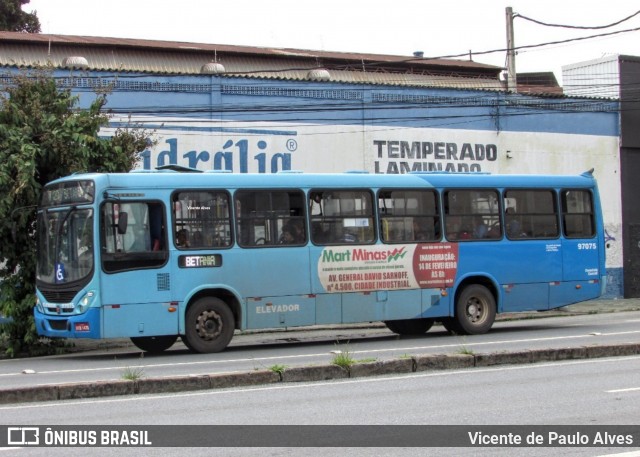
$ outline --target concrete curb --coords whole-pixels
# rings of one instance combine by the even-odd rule
[[[380,361],[357,363],[345,368],[332,364],[284,368],[280,371],[264,370],[204,375],[166,377],[131,380],[102,381],[39,386],[0,390],[0,404],[55,401],[115,396],[152,394],[231,388],[284,383],[306,382],[396,374],[452,369],[465,369],[500,365],[525,364],[566,360],[638,355],[640,351],[640,343],[627,343],[616,345],[601,345],[572,347],[556,349],[536,349],[511,352],[467,354],[436,354],[420,355]]]

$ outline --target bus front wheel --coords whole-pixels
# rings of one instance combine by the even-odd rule
[[[170,348],[174,344],[177,339],[177,335],[169,335],[165,336],[137,337],[131,337],[130,339],[135,346],[144,351],[151,353],[160,353]]]
[[[208,353],[219,352],[225,349],[232,337],[235,329],[235,321],[234,316],[228,305],[223,301],[217,298],[211,297],[204,297],[193,303],[188,309],[186,314],[185,335],[183,339],[188,348],[195,352],[202,353]]]
[[[494,296],[486,286],[475,284],[466,287],[462,290],[456,302],[455,309],[455,317],[444,319],[442,322],[446,329],[453,333],[462,334],[482,334],[488,332],[492,326],[496,315],[496,304]]]

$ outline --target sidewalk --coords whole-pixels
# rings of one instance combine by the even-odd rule
[[[571,313],[592,314],[592,313],[605,312],[639,311],[640,311],[640,298],[630,298],[626,299],[602,299],[592,300],[564,307],[558,310]]]
[[[111,396],[152,394],[263,385],[287,382],[307,382],[360,377],[411,373],[431,370],[466,369],[507,364],[525,364],[573,359],[640,355],[640,342],[610,345],[580,346],[557,349],[539,349],[494,353],[455,353],[422,355],[339,366],[334,364],[304,366],[285,368],[279,371],[266,369],[244,372],[151,378],[142,378],[134,380],[96,381],[6,389],[0,389],[0,404],[68,400]],[[640,299],[619,299],[615,300],[596,300],[569,306],[547,313],[517,313],[500,315],[499,319],[523,319],[529,317],[555,316],[632,311],[640,311]],[[334,337],[348,329],[376,329],[388,333],[384,325],[379,323],[354,326],[317,326],[312,328],[285,332],[277,330],[290,340],[307,334],[307,338],[312,338],[311,334],[317,332]],[[75,350],[81,351],[100,350],[132,346],[128,340],[118,340],[107,342],[80,339]],[[266,332],[255,332],[240,333],[233,339],[246,340],[256,345],[256,340],[266,336]]]
[[[496,316],[497,321],[503,320],[522,319],[533,317],[542,317],[577,314],[589,314],[633,311],[640,311],[640,298],[632,298],[628,299],[599,299],[587,301],[547,311],[537,312],[511,313],[507,313]]]

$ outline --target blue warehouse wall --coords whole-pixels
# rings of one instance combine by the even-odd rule
[[[548,98],[488,91],[309,82],[196,75],[182,76],[101,73],[95,72],[71,74],[67,71],[57,71],[61,84],[79,94],[84,105],[94,98],[96,87],[111,87],[107,107],[113,114],[111,130],[132,120],[156,132],[157,145],[143,153],[138,168],[152,169],[159,165],[174,163],[204,170],[219,169],[239,173],[270,173],[285,170],[328,172],[355,169],[378,173],[401,173],[436,170],[463,172],[578,174],[592,167],[600,184],[609,249],[607,253],[608,297],[622,296],[622,248],[618,103],[610,100],[577,98]]]

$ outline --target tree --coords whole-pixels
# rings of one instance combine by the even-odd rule
[[[27,13],[21,10],[22,5],[28,4],[31,0],[0,0],[0,30],[5,31],[36,33],[41,32],[41,26],[35,10],[33,13]]]
[[[139,153],[150,145],[150,133],[137,125],[117,130],[112,138],[99,137],[99,130],[109,124],[109,115],[104,110],[108,95],[99,93],[87,109],[78,109],[79,98],[67,90],[61,90],[48,72],[40,71],[34,73],[17,75],[0,100],[0,262],[0,313],[12,321],[0,327],[0,340],[9,355],[47,351],[56,344],[39,339],[34,327],[33,310],[35,303],[36,242],[35,237],[36,206],[39,201],[42,188],[48,181],[76,172],[114,172],[131,170],[139,157]]]

